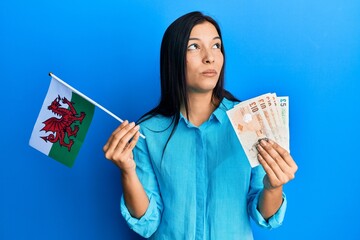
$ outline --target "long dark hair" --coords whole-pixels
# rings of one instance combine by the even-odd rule
[[[195,25],[205,22],[210,22],[216,29],[222,41],[222,37],[220,27],[214,19],[201,13],[202,12],[195,11],[184,15],[175,20],[167,29],[164,34],[162,41],[160,55],[161,96],[159,104],[154,108],[142,116],[138,122],[138,124],[158,114],[169,117],[172,117],[172,122],[164,131],[172,125],[172,130],[164,149],[165,150],[167,144],[174,133],[178,125],[180,117],[180,108],[183,104],[186,112],[186,116],[188,116],[188,98],[186,80],[186,56],[188,41],[192,30]],[[230,93],[224,89],[224,80],[225,58],[224,44],[222,42],[221,47],[221,51],[224,57],[224,63],[219,76],[219,79],[213,91],[212,100],[215,103],[222,100],[225,96],[228,100],[239,101]]]

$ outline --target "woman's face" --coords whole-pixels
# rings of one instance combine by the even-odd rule
[[[205,22],[194,26],[190,34],[186,56],[186,80],[189,92],[197,92],[201,93],[212,92],[216,85],[223,65],[224,59],[221,50],[221,40],[215,26],[208,22]]]

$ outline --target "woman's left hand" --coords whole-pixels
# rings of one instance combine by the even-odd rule
[[[258,159],[260,163],[263,167],[266,173],[263,181],[265,189],[270,190],[276,189],[282,186],[288,182],[295,178],[295,174],[298,169],[298,167],[293,159],[289,153],[289,152],[273,141],[269,140],[262,139],[259,143],[257,147],[259,153],[258,155]]]

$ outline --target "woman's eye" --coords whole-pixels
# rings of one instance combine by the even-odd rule
[[[188,50],[194,50],[199,49],[199,46],[196,44],[192,44],[188,46]]]
[[[215,43],[217,44],[214,44],[213,48],[216,49],[220,49],[221,48],[221,44],[219,43]]]

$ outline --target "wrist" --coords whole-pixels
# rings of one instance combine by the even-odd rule
[[[130,179],[136,176],[137,176],[136,171],[136,169],[134,168],[129,168],[127,169],[122,169],[121,172],[121,177],[124,179]]]
[[[282,193],[283,191],[283,187],[281,186],[274,188],[268,188],[264,186],[264,189],[263,190],[269,193],[274,194],[278,194],[279,192]]]

